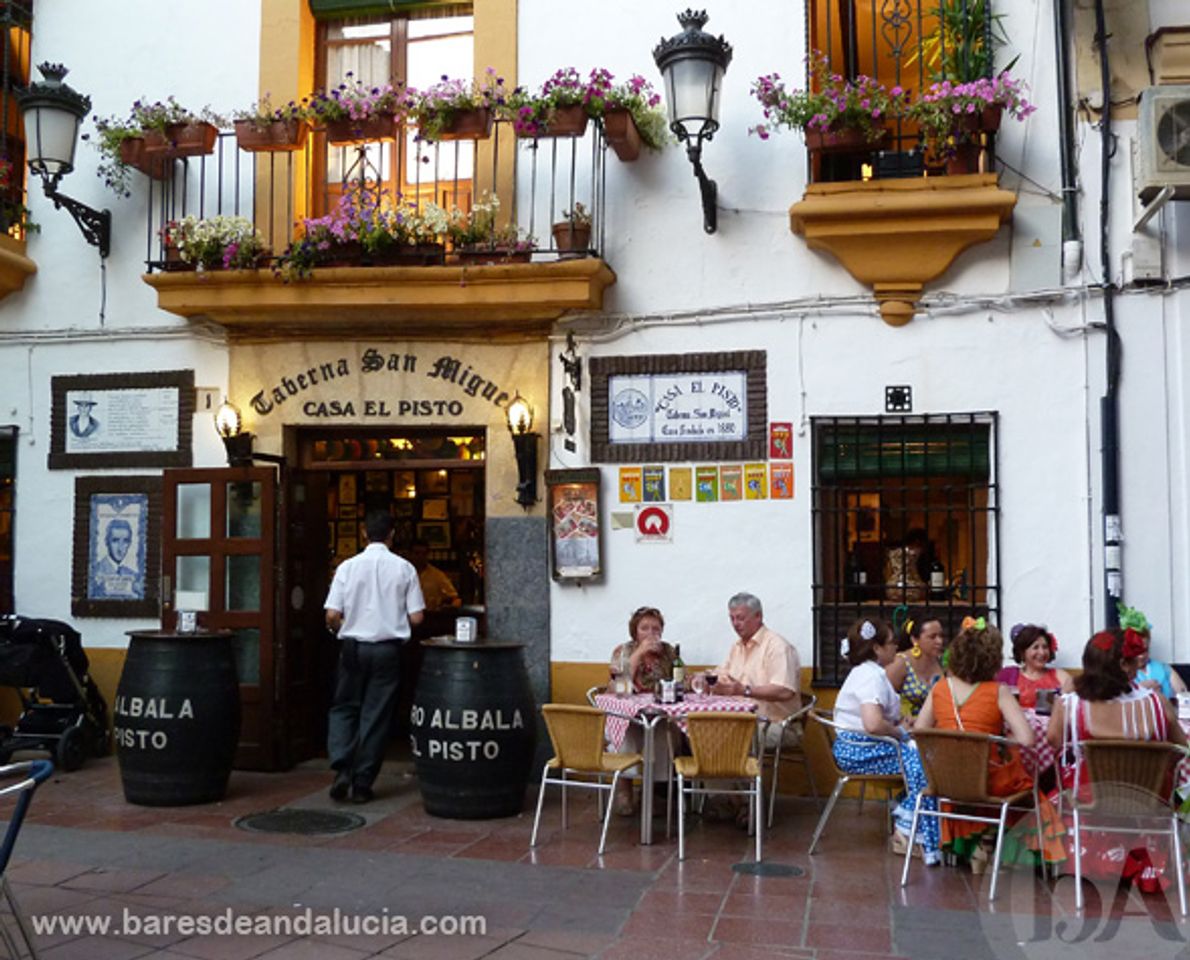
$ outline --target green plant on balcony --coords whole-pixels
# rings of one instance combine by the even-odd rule
[[[994,129],[1002,112],[1022,121],[1037,109],[1024,97],[1024,82],[1013,79],[1006,71],[993,78],[982,78],[959,85],[946,80],[933,83],[908,109],[906,117],[918,123],[925,138],[933,142],[964,142],[990,126]],[[987,118],[989,111],[994,112],[995,120]]]
[[[483,126],[490,126],[491,112],[499,112],[505,105],[509,92],[505,87],[503,78],[498,76],[494,68],[487,67],[481,79],[469,81],[442,76],[440,81],[421,91],[410,91],[413,100],[409,115],[418,128],[418,135],[421,139],[433,141],[448,135],[463,115],[488,110]]]
[[[244,122],[257,130],[266,130],[275,123],[284,123],[307,120],[310,114],[308,98],[304,98],[300,101],[291,100],[280,106],[274,106],[268,92],[248,108],[233,110],[232,119],[237,122]]]
[[[173,251],[182,263],[194,266],[197,270],[228,269],[257,269],[271,256],[264,239],[249,220],[243,217],[221,215],[205,218],[190,215],[182,219],[170,221],[160,232],[167,256]]]
[[[14,164],[7,158],[0,157],[0,232],[21,239],[27,232],[38,232],[40,227],[29,219],[29,211],[23,202],[21,184]]]
[[[497,251],[508,254],[521,254],[530,252],[536,248],[536,242],[534,238],[523,233],[515,223],[498,226],[499,199],[496,195],[486,193],[467,211],[453,209],[448,212],[446,235],[455,251]]]
[[[588,117],[601,115],[604,101],[611,88],[612,75],[603,69],[592,70],[587,80],[583,80],[575,67],[558,69],[535,93],[519,86],[508,96],[501,115],[512,121],[518,136],[528,138],[552,135],[557,131],[559,111],[569,108],[582,108],[574,112],[584,128]],[[582,129],[567,131],[581,134]]]
[[[668,128],[668,118],[661,106],[661,98],[646,78],[634,74],[630,79],[610,87],[604,97],[601,115],[607,118],[608,114],[620,110],[627,111],[636,127],[643,145],[652,150],[658,151],[675,141]]]
[[[379,117],[397,118],[402,116],[413,106],[413,97],[403,86],[386,83],[372,84],[356,78],[352,72],[347,72],[345,81],[329,91],[319,91],[312,95],[309,101],[309,118],[324,123],[338,121],[364,122]]]
[[[924,37],[920,48],[905,63],[912,67],[920,54],[932,81],[949,81],[953,83],[965,83],[992,76],[995,71],[995,50],[1009,41],[1003,22],[1003,14],[991,14],[989,0],[941,0],[929,13],[935,23],[935,29]],[[1003,70],[1010,70],[1017,62],[1015,57]]]

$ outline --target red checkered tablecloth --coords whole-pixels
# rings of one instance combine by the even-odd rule
[[[604,693],[595,695],[595,705],[608,714],[606,722],[606,736],[613,749],[618,750],[622,744],[630,724],[630,717],[635,717],[645,711],[665,715],[674,721],[684,734],[686,727],[684,718],[688,713],[714,711],[739,712],[754,712],[757,708],[755,700],[743,697],[705,696],[689,695],[679,702],[668,704],[658,703],[651,694],[640,694],[624,697]]]

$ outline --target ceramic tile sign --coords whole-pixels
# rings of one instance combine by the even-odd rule
[[[769,458],[775,460],[790,460],[792,456],[792,422],[770,422],[769,447]]]
[[[718,493],[718,479],[719,471],[716,465],[698,466],[695,471],[696,502],[717,502],[719,498]]]
[[[743,471],[741,465],[721,465],[720,470],[720,500],[725,501],[737,501],[742,499],[743,489]]]
[[[648,502],[660,502],[665,500],[665,468],[661,466],[643,466],[643,501]]]
[[[669,471],[670,500],[692,500],[692,471],[690,467],[671,467]]]
[[[637,505],[635,509],[635,519],[636,541],[640,543],[669,543],[673,541],[672,528],[673,505],[669,503],[657,504]]]
[[[620,467],[619,472],[619,503],[637,503],[642,501],[642,472],[640,467]]]
[[[745,499],[750,500],[765,499],[767,494],[767,464],[762,463],[746,464],[744,468],[745,492]]]
[[[611,444],[691,441],[719,443],[740,441],[747,436],[747,373],[744,369],[710,373],[656,373],[612,376],[608,378],[609,415],[608,438]]]
[[[792,499],[794,494],[794,478],[792,462],[773,462],[769,464],[770,499]]]

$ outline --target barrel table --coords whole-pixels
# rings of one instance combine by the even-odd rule
[[[167,631],[129,631],[130,643],[118,687],[114,712],[114,733],[124,794],[129,803],[151,806],[177,806],[218,801],[224,798],[239,735],[240,719],[239,689],[230,631],[183,633]]]
[[[445,636],[422,641],[424,656],[411,714],[411,742],[424,807],[430,815],[456,819],[485,819],[517,815],[521,811],[533,757],[536,731],[535,708],[520,643],[495,641],[459,643]]]

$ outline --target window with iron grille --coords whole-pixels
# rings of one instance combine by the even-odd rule
[[[907,616],[940,620],[948,638],[957,632],[964,616],[985,616],[995,622],[999,615],[998,534],[998,491],[996,479],[996,413],[814,418],[812,509],[814,544],[813,608],[816,682],[840,684],[850,666],[839,653],[839,642],[854,621],[868,615],[899,623]]]

